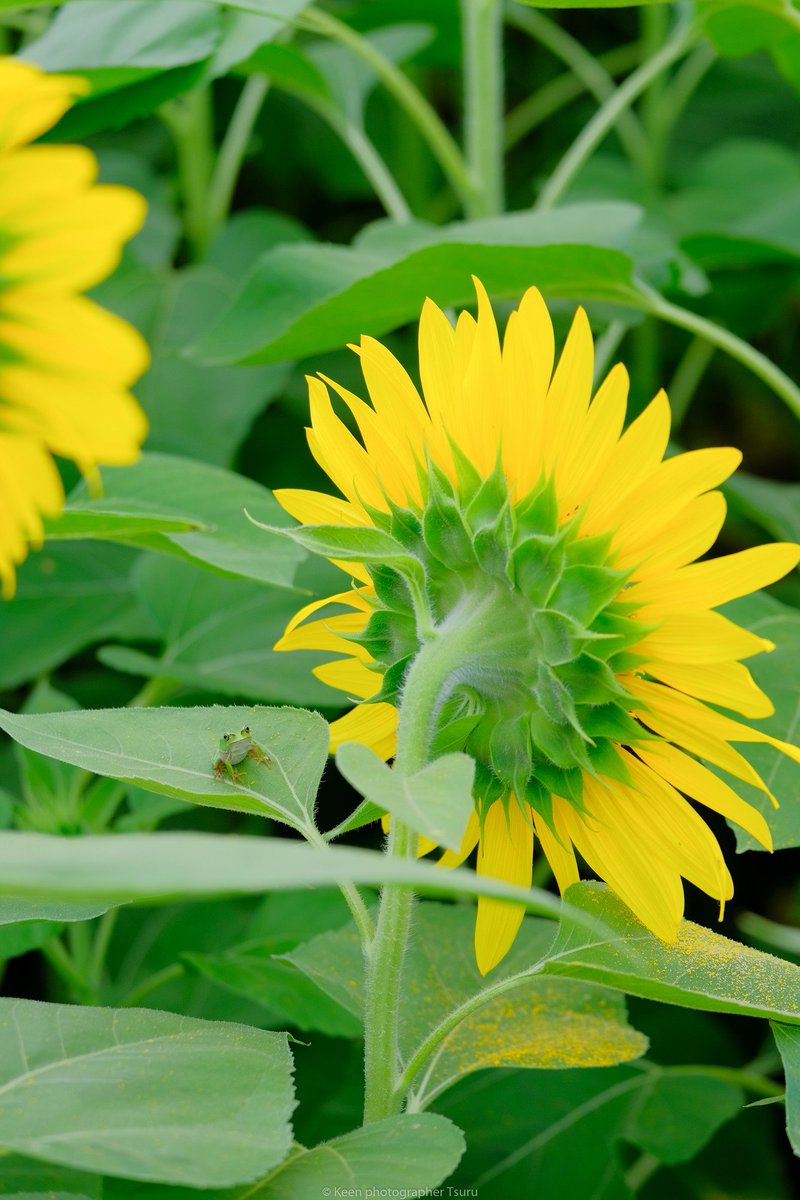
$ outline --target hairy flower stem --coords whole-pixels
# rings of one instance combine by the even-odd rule
[[[403,1097],[395,1091],[400,1069],[399,1042],[402,973],[414,898],[412,889],[395,885],[383,887],[375,935],[366,954],[365,1045],[365,1091],[364,1124],[382,1120],[400,1111]],[[403,691],[398,730],[398,752],[394,769],[410,775],[426,765],[437,713],[447,694],[448,684],[469,653],[479,647],[485,620],[484,607],[479,605],[462,619],[444,623],[422,647],[410,667]],[[415,853],[417,837],[408,827],[393,818],[386,853],[395,858],[409,857]]]

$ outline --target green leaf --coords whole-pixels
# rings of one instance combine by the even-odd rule
[[[421,563],[405,549],[401,542],[382,530],[370,527],[345,527],[333,525],[305,525],[279,530],[267,528],[267,532],[283,535],[312,553],[330,558],[394,566],[397,570],[418,575],[422,572]]]
[[[527,974],[546,955],[553,936],[550,924],[526,918],[510,953],[489,983],[478,973],[473,948],[474,911],[461,906],[421,903],[415,909],[414,934],[404,966],[400,1048],[406,1065],[429,1034],[465,1003],[472,1008],[437,1047],[415,1083],[414,1106],[424,1107],[466,1074],[488,1067],[547,1068],[610,1066],[640,1056],[647,1048],[647,1039],[627,1025],[624,1001],[605,988]],[[362,1015],[364,990],[363,954],[354,926],[320,935],[284,956],[310,977],[326,994],[358,1016]]]
[[[379,886],[386,882],[407,883],[431,894],[484,895],[523,904],[538,916],[555,917],[562,912],[562,904],[546,891],[521,889],[464,869],[445,871],[425,861],[394,860],[376,852],[347,847],[316,848],[284,839],[190,833],[127,834],[70,838],[15,832],[0,833],[0,895],[39,901],[101,901],[107,904],[252,894],[317,886],[334,886],[343,881]],[[579,909],[574,918],[579,924],[584,916]],[[303,745],[295,746],[297,756],[304,754]]]
[[[750,722],[773,736],[791,743],[797,743],[800,724],[800,701],[795,674],[786,667],[800,660],[800,612],[795,608],[784,605],[765,593],[757,593],[726,605],[722,610],[730,619],[775,643],[776,650],[753,657],[746,663],[756,682],[769,696],[775,707],[774,715],[762,721]],[[800,764],[766,745],[743,743],[736,747],[757,770],[781,805],[776,811],[763,792],[739,780],[730,781],[744,799],[762,812],[769,825],[776,849],[800,845]],[[734,825],[738,850],[757,848],[760,844]]]
[[[689,921],[683,921],[676,943],[665,943],[645,929],[615,895],[603,884],[585,882],[569,887],[567,897],[571,912],[562,919],[545,968],[548,973],[563,974],[617,988],[634,995],[692,1008],[777,1019],[792,1024],[800,1024],[800,968],[722,936]],[[576,909],[596,918],[607,932],[601,936],[575,928],[573,913]]]
[[[92,901],[66,901],[52,900],[38,901],[34,899],[4,897],[0,899],[0,927],[17,922],[30,922],[49,921],[58,923],[87,920],[103,914],[110,906]]]
[[[796,1155],[800,1156],[800,1029],[773,1022],[771,1026],[784,1067],[786,1082],[786,1098],[787,1132],[789,1140]]]
[[[100,1200],[104,1181],[97,1175],[74,1171],[54,1164],[48,1164],[19,1155],[4,1155],[2,1161],[2,1195],[5,1200]]]
[[[249,1182],[280,1162],[291,1147],[290,1117],[294,1107],[291,1060],[286,1036],[220,1022],[213,1023],[156,1011],[82,1008],[3,998],[0,1002],[0,1087],[4,1096],[0,1120],[0,1145],[7,1149],[82,1170],[205,1187]]]
[[[186,532],[199,527],[199,523],[169,514],[160,514],[143,499],[132,499],[124,505],[101,498],[83,503],[76,501],[58,517],[45,518],[45,535],[47,540],[81,540],[89,538],[101,540],[134,541],[139,537],[161,533]]]
[[[288,373],[286,366],[203,368],[185,358],[183,348],[200,336],[223,314],[258,255],[275,245],[306,238],[299,224],[267,212],[239,214],[219,231],[206,262],[171,272],[125,263],[95,294],[104,305],[135,324],[150,342],[151,366],[134,390],[149,419],[148,449],[227,466],[258,413],[271,403],[285,385]]]
[[[448,1119],[438,1114],[414,1113],[390,1118],[357,1130],[310,1150],[298,1149],[275,1174],[247,1200],[306,1200],[310,1197],[325,1196],[327,1187],[333,1189],[330,1194],[380,1194],[384,1189],[404,1195],[426,1195],[449,1177],[464,1152],[464,1139],[460,1130]]]
[[[472,793],[475,769],[473,760],[466,755],[457,753],[440,757],[415,775],[407,777],[390,768],[367,747],[356,743],[347,743],[339,748],[336,754],[337,766],[348,782],[379,809],[392,814],[416,832],[432,840],[438,845],[457,851],[460,846],[468,819],[474,808]]]
[[[270,817],[300,829],[310,826],[316,794],[328,752],[328,727],[317,714],[303,710],[212,706],[207,708],[137,708],[94,710],[36,715],[16,715],[0,711],[0,726],[23,746],[84,769],[199,804]],[[245,761],[240,767],[241,783],[215,774],[214,767],[222,734],[250,725],[254,739],[272,758],[271,767]]]
[[[200,563],[227,575],[242,576],[278,586],[291,586],[298,563],[305,556],[281,536],[260,531],[245,517],[245,508],[257,518],[279,524],[287,519],[267,488],[236,473],[213,466],[163,454],[148,453],[131,467],[105,469],[103,475],[105,494],[102,500],[91,501],[83,483],[71,495],[67,510],[77,501],[82,513],[126,508],[131,503],[156,506],[159,512],[202,527],[190,532],[144,534],[125,538],[129,543]]]
[[[55,544],[30,557],[19,570],[17,592],[13,600],[0,605],[0,640],[3,650],[0,660],[0,687],[11,688],[47,672],[94,642],[112,637],[141,638],[152,634],[151,623],[135,598],[129,576],[135,556],[125,548],[111,545]]]
[[[297,1145],[281,1166],[264,1180],[245,1189],[203,1192],[203,1200],[314,1200],[327,1196],[416,1196],[435,1195],[435,1190],[452,1173],[464,1151],[464,1140],[460,1130],[448,1119],[438,1114],[414,1113],[393,1117],[347,1133],[309,1149]],[[135,1188],[128,1183],[111,1181],[104,1200],[193,1200],[196,1194],[180,1190],[167,1193],[155,1188]]]
[[[741,1091],[698,1067],[661,1068],[650,1064],[601,1070],[499,1073],[466,1082],[440,1102],[443,1111],[466,1130],[468,1150],[458,1171],[448,1183],[452,1188],[476,1188],[481,1200],[506,1200],[510,1197],[536,1196],[537,1200],[562,1200],[566,1197],[590,1197],[594,1200],[629,1200],[635,1195],[626,1182],[620,1143],[631,1143],[660,1162],[675,1163],[693,1158],[720,1126],[739,1111],[743,1098]]]
[[[301,602],[297,594],[243,579],[222,578],[194,564],[166,558],[145,557],[134,572],[134,584],[141,604],[152,615],[161,649],[159,657],[117,646],[100,647],[98,658],[115,669],[147,677],[164,677],[204,691],[264,702],[287,703],[311,707],[338,706],[341,700],[312,674],[312,669],[331,656],[311,651],[277,652],[272,649]]]
[[[0,928],[0,962],[25,954],[32,950],[37,949],[49,941],[59,932],[60,926],[56,923],[48,921],[29,921],[19,924],[3,924]]]
[[[725,491],[732,500],[732,507],[757,524],[777,540],[800,541],[800,485],[761,478],[739,471],[725,484]]]
[[[401,227],[374,226],[351,248],[336,246],[282,246],[262,257],[221,322],[192,348],[193,355],[205,362],[274,362],[336,349],[366,332],[377,336],[417,318],[426,294],[447,306],[474,302],[470,274],[478,274],[492,294],[517,297],[534,278],[545,295],[605,299],[639,307],[638,293],[631,276],[632,260],[619,249],[637,222],[641,211],[629,204],[572,205],[550,213],[523,213],[437,228],[417,223]]]
[[[56,15],[43,36],[25,47],[24,57],[49,71],[72,71],[84,68],[124,67],[169,68],[196,62],[211,56],[219,37],[219,14],[212,6],[188,0],[161,0],[155,8],[149,0],[83,0],[77,4],[65,4]]]

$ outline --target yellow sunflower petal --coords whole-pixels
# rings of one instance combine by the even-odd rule
[[[335,753],[339,746],[347,742],[357,742],[369,747],[385,761],[393,757],[396,753],[398,712],[395,707],[387,703],[365,704],[359,705],[343,716],[330,723],[330,752]]]
[[[381,682],[380,675],[373,670],[369,670],[359,658],[351,657],[313,667],[313,674],[324,683],[346,693],[350,696],[365,700],[373,696],[380,690]]]
[[[695,760],[664,741],[637,747],[637,756],[675,788],[740,826],[768,850],[773,848],[771,832],[762,814],[740,797],[721,779]]]
[[[463,432],[463,413],[459,410],[456,358],[455,331],[445,315],[430,299],[425,299],[419,325],[419,367],[425,402],[431,418],[430,449],[435,462],[452,477],[453,469],[448,434],[460,443]]]
[[[772,651],[775,647],[773,643],[742,628],[719,613],[712,611],[701,611],[696,613],[678,612],[668,617],[651,633],[636,644],[636,654],[644,656],[645,662],[669,662],[701,665],[743,659],[759,653]]]
[[[420,496],[419,483],[416,465],[401,426],[381,420],[375,410],[354,394],[322,374],[322,381],[330,387],[345,401],[357,424],[369,461],[381,464],[377,474],[382,491],[394,502],[402,506],[416,499],[419,503]]]
[[[273,494],[280,505],[294,518],[304,524],[335,524],[349,527],[367,524],[368,520],[363,510],[344,500],[321,493],[299,489],[274,489]]]
[[[439,866],[450,869],[461,865],[472,852],[478,843],[480,835],[480,821],[477,813],[474,809],[470,814],[460,847],[458,851],[446,850],[438,861]]]
[[[390,422],[401,430],[413,457],[423,463],[431,426],[430,418],[415,385],[406,371],[392,353],[374,338],[363,336],[358,349],[362,371],[374,409],[382,420]]]
[[[549,388],[545,405],[544,450],[544,465],[549,474],[554,471],[558,483],[560,457],[565,447],[572,446],[579,434],[588,410],[592,386],[594,363],[594,346],[591,331],[585,309],[578,307]]]
[[[337,604],[344,605],[355,608],[364,613],[369,613],[371,609],[368,599],[358,591],[354,589],[319,599],[311,602],[299,610],[294,615],[288,623],[284,632],[284,637],[290,633],[308,617],[321,608],[328,605]]]
[[[519,887],[530,888],[532,874],[533,828],[523,815],[516,801],[511,797],[506,810],[501,802],[495,802],[485,816],[476,869],[479,875],[499,879]],[[524,916],[525,906],[503,902],[479,896],[475,932],[475,949],[478,968],[483,976],[500,962],[512,945]]]
[[[627,816],[634,831],[642,837],[650,824],[658,831],[658,851],[666,863],[709,895],[722,902],[733,896],[733,883],[716,839],[704,821],[679,793],[657,772],[623,749],[622,757],[631,775],[632,788],[616,783],[612,785],[616,796],[625,795],[628,801]]]
[[[628,494],[625,513],[617,525],[612,544],[618,555],[617,563],[621,567],[636,564],[658,538],[661,532],[693,499],[727,479],[741,462],[741,452],[728,448],[710,448],[677,455],[661,463],[640,487]]]
[[[496,390],[501,371],[501,349],[496,322],[488,296],[482,284],[473,276],[478,302],[478,316],[471,342],[471,347],[461,386],[461,402],[464,412],[466,441],[462,447],[481,474],[489,474],[495,465],[500,444],[500,406],[496,403],[487,403],[487,398]]]
[[[604,533],[613,528],[614,513],[623,508],[630,493],[653,472],[663,457],[668,441],[671,419],[669,404],[665,393],[661,390],[647,407],[625,431],[608,459],[604,473],[586,499],[586,509],[581,528],[587,534]]]
[[[683,889],[678,871],[665,865],[658,851],[655,835],[651,833],[643,839],[638,832],[634,832],[629,819],[631,806],[623,797],[621,801],[590,778],[584,778],[584,796],[591,817],[581,815],[569,805],[563,806],[562,815],[568,835],[589,866],[608,883],[641,922],[665,942],[676,940],[684,905]]]
[[[656,733],[728,772],[735,777],[753,785],[776,803],[766,784],[748,761],[728,743],[732,732],[741,731],[734,740],[745,741],[774,741],[763,734],[720,714],[688,696],[660,684],[631,676],[626,681],[626,686],[633,695],[641,698],[646,707],[634,709],[634,715],[645,725]]]
[[[562,896],[568,887],[579,880],[579,873],[572,844],[565,830],[559,833],[560,841],[556,838],[545,820],[534,811],[533,816],[535,832],[539,839],[543,851],[552,869]],[[557,830],[559,825],[558,808],[567,802],[556,796],[552,797],[554,819]]]
[[[545,401],[554,363],[554,334],[549,312],[538,289],[530,288],[523,297],[518,309],[510,315],[506,328],[502,350],[500,412],[502,454],[504,470],[514,500],[520,499],[532,489],[540,475],[542,464]]]
[[[581,430],[573,443],[563,447],[557,466],[558,493],[560,512],[562,519],[572,514],[592,492],[597,482],[603,475],[619,439],[626,413],[629,384],[628,373],[622,364],[616,364],[608,374],[595,395]]]
[[[642,606],[646,615],[659,614],[676,609],[713,608],[775,582],[794,568],[800,560],[800,546],[792,543],[774,543],[753,548],[729,555],[681,567],[668,574],[633,584],[625,598]]]
[[[53,126],[67,110],[76,98],[90,90],[88,81],[79,77],[44,74],[37,68],[18,59],[5,57],[0,60],[0,148],[9,149],[33,140]]]
[[[631,574],[631,581],[648,579],[692,562],[707,552],[714,543],[724,523],[727,506],[723,493],[716,491],[703,494],[692,501],[660,532],[658,539],[643,551],[640,563]]]
[[[368,621],[368,616],[360,611],[346,614],[339,614],[315,621],[309,621],[299,625],[284,634],[275,644],[274,649],[278,651],[305,650],[316,650],[349,654],[363,662],[371,661],[368,651],[363,647],[349,640],[348,637],[363,631]]]
[[[648,673],[679,691],[684,692],[699,699],[723,706],[748,717],[756,718],[770,716],[774,711],[774,706],[769,698],[755,683],[748,669],[739,663],[718,663],[699,665],[672,662],[668,663],[650,663]]]
[[[386,503],[376,477],[375,466],[370,460],[364,448],[353,436],[334,412],[327,389],[320,379],[307,376],[312,424],[308,437],[310,447],[319,464],[357,511],[364,513],[362,500],[376,508],[386,510]]]

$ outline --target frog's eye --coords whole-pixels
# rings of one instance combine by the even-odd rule
[[[226,742],[230,742],[234,737],[234,735],[230,733],[227,733],[223,735],[223,740]]]
[[[249,726],[245,726],[241,731],[242,735],[246,736],[250,734],[250,728]]]

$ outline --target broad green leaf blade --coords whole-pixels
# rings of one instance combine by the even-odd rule
[[[49,921],[28,921],[20,924],[3,924],[0,928],[0,961],[14,958],[39,948],[53,938],[59,931],[60,927],[57,923]]]
[[[773,1022],[771,1026],[784,1067],[786,1082],[786,1100],[787,1132],[789,1140],[796,1155],[800,1156],[800,1029]]]
[[[488,982],[478,973],[473,947],[474,912],[464,907],[422,902],[415,910],[412,940],[404,966],[400,1049],[407,1064],[427,1036],[463,1004],[475,1006],[436,1048],[433,1058],[423,1066],[414,1086],[415,1106],[426,1106],[465,1075],[487,1067],[548,1068],[611,1066],[640,1056],[647,1048],[647,1039],[628,1025],[624,1001],[605,988],[528,974],[546,955],[554,933],[551,924],[526,918],[510,953]],[[362,1016],[364,989],[363,957],[357,933],[352,925],[340,930],[323,933],[285,955],[329,996],[357,1016]]]
[[[291,587],[298,563],[306,556],[287,539],[256,529],[245,515],[245,509],[260,520],[279,525],[287,518],[267,489],[241,475],[210,465],[168,455],[153,453],[143,455],[134,466],[108,469],[103,473],[105,496],[99,506],[149,503],[202,528],[188,532],[143,535],[125,539],[136,545],[190,559],[229,575],[241,576],[280,586]],[[69,501],[77,501],[83,513],[94,509],[83,484],[72,493]]]
[[[203,691],[261,702],[284,703],[311,707],[340,706],[343,698],[313,676],[312,669],[330,656],[314,651],[276,652],[273,648],[302,599],[286,589],[268,588],[257,582],[218,576],[191,562],[182,562],[163,556],[148,556],[141,561],[133,575],[136,594],[155,622],[161,655],[147,655],[122,646],[100,647],[99,660],[116,669],[148,677],[165,677]]]
[[[24,57],[49,71],[72,71],[87,68],[124,67],[170,68],[206,59],[213,51],[220,35],[219,14],[211,5],[197,4],[192,0],[161,0],[155,9],[149,0],[82,0],[77,4],[67,4],[62,7],[43,36],[25,47]]]
[[[750,722],[778,739],[797,744],[800,727],[800,698],[798,694],[796,672],[787,667],[800,661],[800,612],[764,593],[757,593],[725,606],[722,611],[732,620],[774,643],[775,651],[754,656],[746,663],[756,682],[769,696],[775,707],[775,714],[763,721]],[[737,748],[757,770],[781,806],[776,810],[763,792],[738,780],[730,780],[736,791],[747,801],[763,813],[772,833],[774,848],[779,849],[800,845],[800,764],[769,746],[756,743],[738,743]],[[738,850],[761,848],[747,833],[734,826]]]
[[[632,261],[620,248],[640,218],[640,210],[628,204],[573,205],[549,214],[519,214],[438,228],[418,225],[369,231],[352,249],[336,246],[282,246],[261,258],[225,317],[191,351],[205,362],[280,361],[338,348],[366,333],[379,335],[417,318],[426,294],[447,306],[474,303],[470,274],[478,274],[491,293],[516,297],[534,280],[546,295],[609,299],[639,308],[638,292],[632,280]]]
[[[34,899],[7,897],[0,897],[0,927],[21,922],[30,922],[49,921],[58,923],[89,920],[104,913],[110,906],[93,901],[64,901],[54,900],[38,901]]]
[[[377,852],[336,846],[319,849],[283,839],[191,833],[128,834],[66,838],[12,832],[0,834],[0,896],[62,902],[97,900],[107,904],[253,894],[315,886],[335,886],[342,881],[379,886],[386,882],[407,883],[432,894],[457,895],[485,895],[525,905],[532,913],[553,918],[562,912],[562,903],[545,891],[520,889],[464,869],[445,871],[424,861],[388,859]],[[583,914],[578,910],[573,920],[580,923]]]
[[[379,809],[392,814],[416,832],[430,839],[438,845],[457,851],[460,846],[469,816],[474,809],[472,794],[475,767],[472,759],[462,754],[452,754],[441,757],[410,778],[402,776],[397,770],[390,768],[367,747],[356,743],[348,743],[339,748],[336,755],[337,766],[348,782]]]
[[[188,532],[199,527],[198,523],[178,516],[148,512],[146,507],[130,501],[124,506],[97,499],[84,505],[77,503],[57,517],[45,519],[45,536],[47,540],[76,540],[89,538],[103,540],[130,541],[150,534]]]
[[[283,1164],[263,1181],[242,1189],[202,1192],[202,1200],[314,1200],[337,1196],[393,1196],[406,1197],[436,1195],[435,1189],[449,1177],[464,1152],[464,1139],[460,1130],[448,1119],[438,1114],[416,1113],[393,1117],[347,1133],[309,1149],[297,1145]],[[201,1196],[181,1189],[167,1193],[154,1187],[137,1188],[123,1181],[110,1181],[103,1200],[193,1200]]]
[[[117,636],[124,638],[146,638],[152,634],[152,623],[135,598],[130,580],[130,571],[136,556],[125,548],[111,545],[58,544],[30,557],[19,569],[17,593],[13,599],[0,605],[0,687],[13,688],[26,681],[44,674],[94,642]]]
[[[296,1151],[278,1171],[250,1196],[247,1200],[307,1200],[316,1196],[373,1194],[426,1195],[448,1178],[459,1162],[465,1147],[463,1134],[450,1120],[438,1114],[414,1113],[391,1118],[354,1131],[313,1149]]]
[[[303,710],[213,706],[206,708],[130,708],[29,715],[0,714],[0,728],[30,749],[84,769],[191,802],[274,818],[299,829],[311,824],[316,794],[328,752],[328,729],[319,715]],[[254,739],[271,757],[271,767],[247,760],[239,767],[240,783],[214,771],[220,737],[249,725]]]
[[[772,536],[778,540],[800,541],[800,485],[764,479],[740,471],[725,484],[725,490],[732,499],[734,508],[758,524]],[[800,188],[797,199],[800,205]]]
[[[800,967],[752,949],[685,920],[676,942],[668,945],[645,929],[622,903],[605,885],[585,881],[568,889],[569,914],[566,910],[544,969],[549,973],[564,974],[614,987],[634,995],[693,1008],[767,1018],[800,1025]],[[572,913],[577,910],[598,920],[607,929],[603,936],[587,934],[575,927]]]
[[[73,1007],[2,998],[0,1002],[0,1147],[74,1168],[134,1178],[209,1187],[250,1181],[279,1163],[291,1147],[290,1117],[294,1107],[291,1059],[285,1035],[219,1022],[207,1022],[162,1012]]]
[[[254,946],[251,950],[214,955],[189,953],[182,956],[182,961],[209,981],[264,1008],[264,1020],[259,1024],[279,1028],[291,1027],[306,1031],[317,1031],[331,1037],[358,1038],[361,1034],[361,1025],[352,1015],[335,1002],[320,994],[319,990],[292,964],[276,958],[271,950]],[[0,931],[0,952],[2,952],[2,931]]]
[[[347,528],[333,525],[317,525],[313,526],[300,526],[277,530],[266,527],[264,531],[275,536],[283,535],[312,553],[330,558],[368,563],[373,562],[395,566],[398,571],[420,576],[422,569],[421,564],[397,539],[382,530],[368,526]]]
[[[2,1159],[2,1195],[5,1200],[101,1200],[103,1181],[98,1175],[77,1171],[18,1155],[5,1155]]]
[[[620,1143],[632,1144],[661,1162],[682,1162],[694,1157],[723,1123],[735,1115],[744,1100],[741,1091],[700,1068],[680,1067],[673,1070],[643,1063],[641,1067],[621,1067],[582,1071],[500,1072],[468,1081],[439,1101],[443,1112],[465,1129],[468,1147],[464,1159],[448,1186],[476,1189],[481,1200],[501,1200],[529,1196],[541,1200],[590,1197],[594,1200],[632,1200],[634,1193],[626,1183]]]

